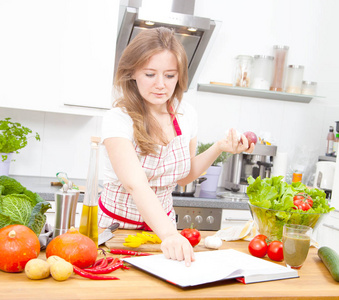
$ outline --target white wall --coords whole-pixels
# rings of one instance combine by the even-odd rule
[[[222,21],[222,26],[201,71],[198,82],[207,84],[211,81],[232,82],[233,66],[233,58],[240,54],[272,54],[272,46],[276,44],[290,45],[288,63],[305,65],[304,79],[318,82],[318,94],[326,98],[315,98],[308,104],[278,101],[201,92],[191,89],[186,93],[185,99],[194,105],[198,112],[200,118],[198,135],[199,141],[208,142],[223,137],[226,128],[234,127],[242,131],[251,130],[262,136],[270,136],[280,151],[288,152],[291,159],[298,145],[311,150],[313,156],[323,155],[328,127],[339,120],[339,107],[337,97],[339,93],[339,61],[337,57],[339,50],[339,42],[336,38],[339,21],[335,13],[339,11],[339,2],[332,0],[325,1],[317,0],[284,0],[231,1],[217,0],[196,0],[196,14]],[[20,155],[15,155],[16,162],[11,165],[10,174],[21,175],[55,176],[57,171],[65,171],[72,178],[86,178],[88,165],[90,135],[100,135],[101,117],[91,117],[2,108],[0,98],[0,118],[10,117],[39,132],[42,139],[40,143],[30,139],[28,146],[20,151]]]

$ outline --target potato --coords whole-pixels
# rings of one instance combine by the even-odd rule
[[[37,258],[36,259],[32,259],[28,261],[25,267],[25,273],[28,278],[31,279],[37,280],[38,279],[43,279],[49,277],[50,273],[50,266],[48,262],[47,264],[47,261]]]
[[[58,281],[62,281],[66,280],[72,275],[73,271],[73,265],[70,263],[64,260],[60,260],[53,263],[50,268],[50,272],[53,278]]]
[[[65,261],[64,259],[58,256],[54,255],[51,256],[47,258],[47,262],[51,265],[58,261]]]

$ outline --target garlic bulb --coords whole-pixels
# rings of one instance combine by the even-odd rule
[[[213,235],[215,236],[207,236],[204,241],[204,243],[205,247],[213,249],[217,249],[221,247],[222,243],[222,241],[220,237]]]

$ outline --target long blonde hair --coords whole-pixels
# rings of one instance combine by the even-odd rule
[[[165,145],[168,143],[159,124],[150,113],[142,97],[139,92],[136,82],[132,78],[133,73],[144,66],[152,56],[162,51],[167,50],[174,54],[177,60],[178,72],[178,81],[173,94],[167,103],[167,109],[170,114],[172,108],[176,109],[173,104],[176,98],[180,105],[184,92],[187,88],[188,78],[188,66],[186,53],[184,48],[174,35],[174,31],[163,27],[151,29],[146,29],[139,33],[125,49],[120,59],[114,82],[115,88],[121,93],[121,97],[117,99],[115,106],[120,107],[126,111],[133,120],[134,139],[142,152],[143,155],[156,154],[156,140]]]

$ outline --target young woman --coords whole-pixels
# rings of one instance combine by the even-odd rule
[[[121,228],[153,230],[162,240],[161,249],[167,258],[184,261],[188,267],[194,259],[193,249],[187,240],[177,232],[173,205],[172,192],[176,185],[186,185],[200,176],[224,150],[231,153],[253,152],[254,144],[249,147],[247,139],[243,135],[240,143],[234,130],[231,130],[227,138],[220,140],[202,154],[195,156],[197,140],[197,118],[193,108],[182,100],[183,94],[187,87],[188,75],[187,57],[184,48],[176,39],[173,31],[165,28],[147,29],[135,37],[125,50],[120,60],[115,79],[115,86],[120,94],[113,108],[104,116],[102,138],[105,149],[104,189],[99,200],[99,227],[107,227],[115,221],[119,222]]]

